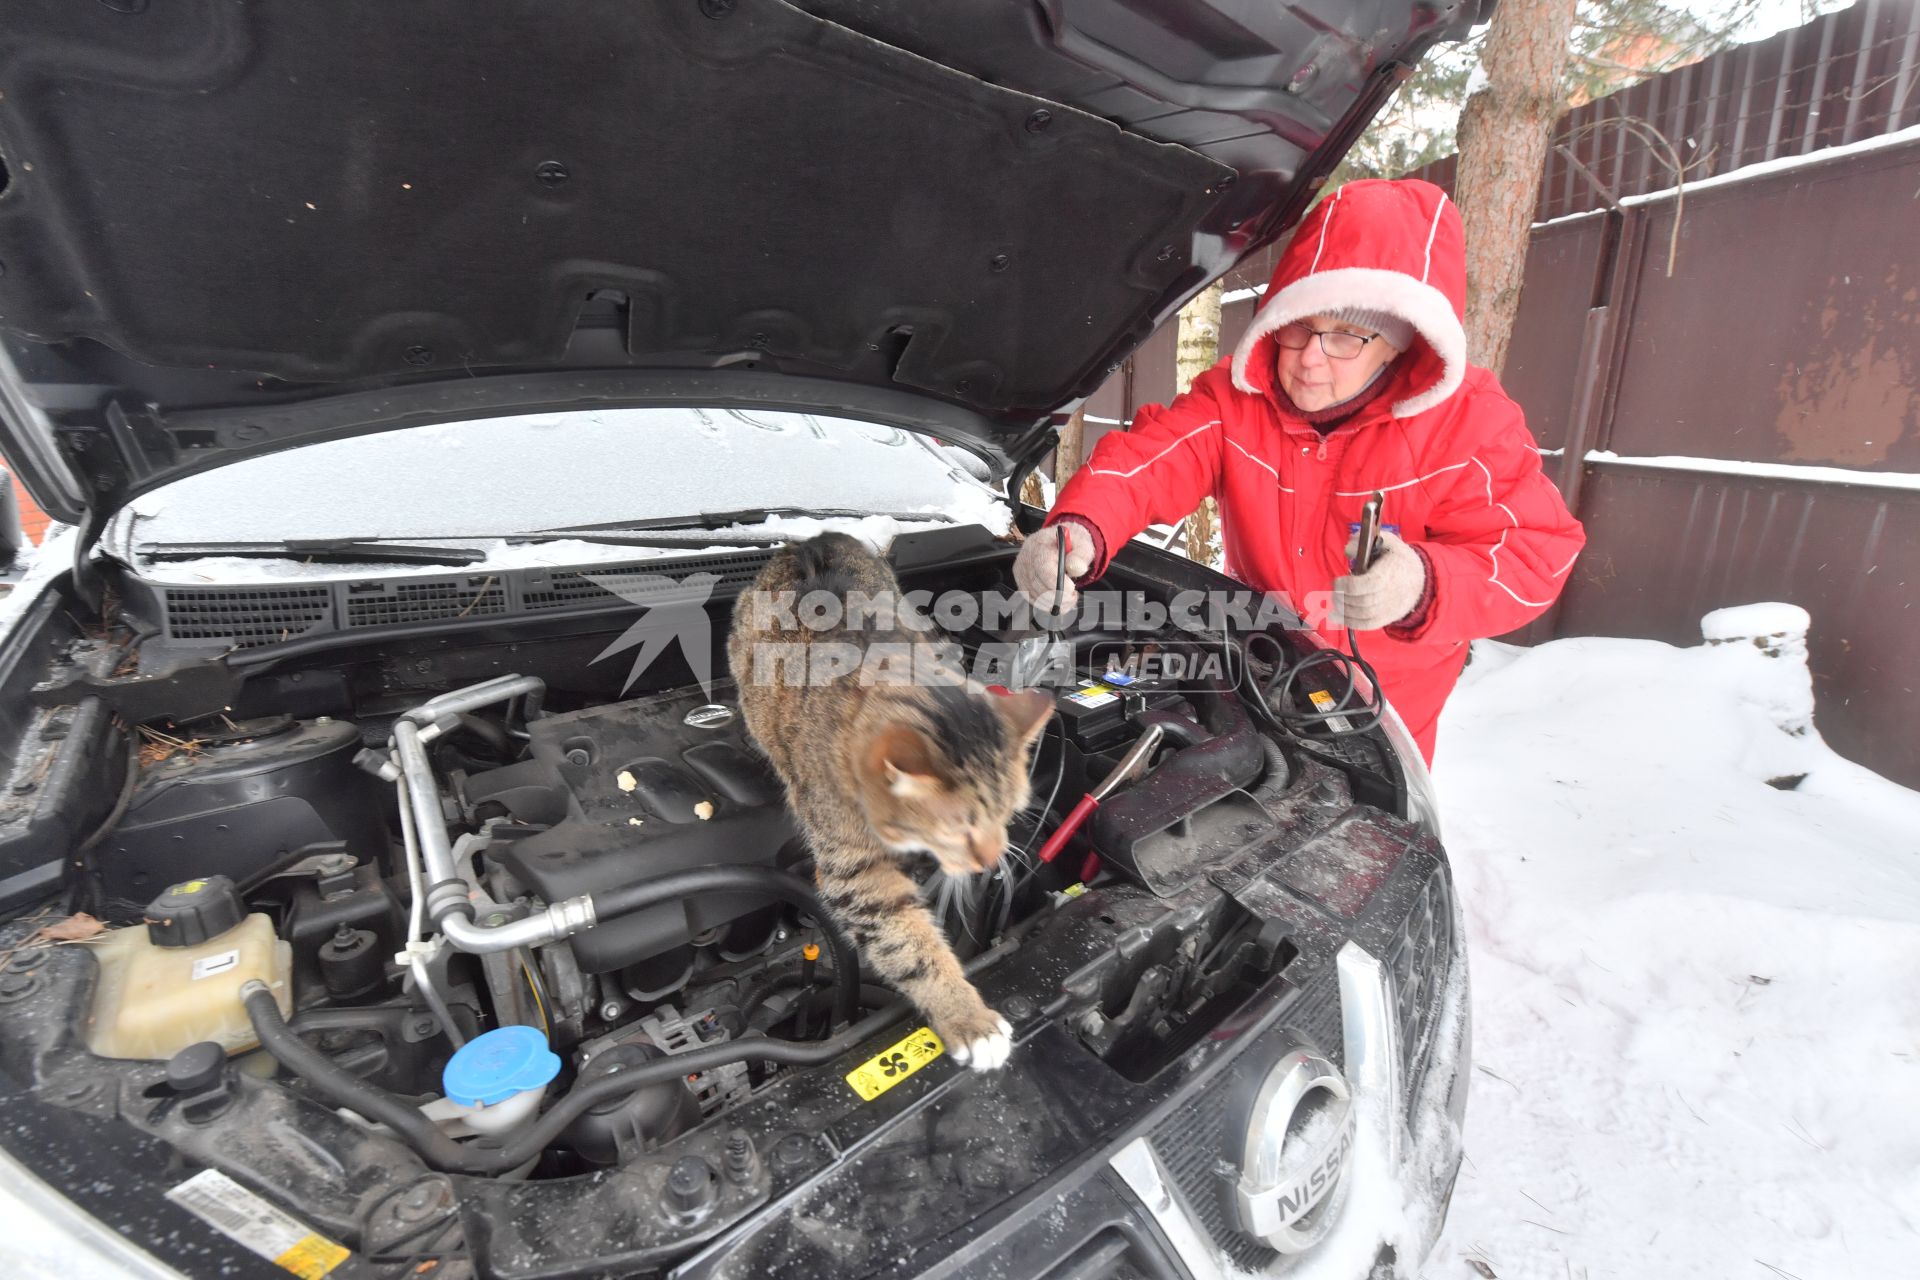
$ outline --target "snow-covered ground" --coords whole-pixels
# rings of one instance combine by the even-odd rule
[[[1765,657],[1750,645],[1686,648],[1618,639],[1566,639],[1531,650],[1481,644],[1442,722],[1436,773],[1446,837],[1467,914],[1473,986],[1474,1067],[1464,1168],[1445,1232],[1423,1272],[1427,1280],[1742,1277],[1811,1280],[1920,1275],[1920,797],[1836,756],[1814,736],[1793,738],[1777,727],[1808,699],[1805,667]],[[1776,790],[1767,779],[1806,773],[1797,790]]]

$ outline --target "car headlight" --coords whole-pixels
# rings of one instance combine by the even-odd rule
[[[1441,837],[1439,807],[1429,769],[1412,735],[1390,703],[1382,709],[1381,729],[1398,756],[1404,777],[1408,801],[1407,818],[1436,840]]]
[[[1249,1109],[1241,1174],[1236,1190],[1236,1205],[1242,1230],[1282,1254],[1300,1254],[1319,1242],[1335,1222],[1347,1183],[1346,1173],[1355,1130],[1351,1091],[1338,1068],[1321,1055],[1305,1048],[1288,1052],[1266,1074]]]

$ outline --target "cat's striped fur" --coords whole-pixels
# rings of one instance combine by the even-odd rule
[[[949,875],[973,874],[992,868],[1004,852],[1007,823],[1028,800],[1028,755],[1052,712],[1052,698],[1042,692],[997,696],[970,684],[876,683],[856,672],[825,680],[787,683],[797,658],[796,646],[907,646],[925,660],[940,635],[900,625],[805,627],[805,613],[774,605],[820,591],[844,601],[855,591],[899,605],[900,589],[888,564],[850,536],[832,532],[779,550],[735,608],[728,651],[748,729],[785,785],[789,805],[813,852],[818,890],[876,974],[914,1001],[955,1055],[976,1067],[998,1067],[1010,1051],[1009,1028],[976,991],[902,866],[902,856],[929,851]]]

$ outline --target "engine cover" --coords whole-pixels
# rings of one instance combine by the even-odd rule
[[[482,820],[503,811],[522,822],[547,828],[517,839],[495,841],[488,854],[548,902],[616,887],[653,876],[718,864],[775,865],[780,849],[797,835],[772,769],[747,738],[731,682],[716,682],[711,703],[695,689],[544,717],[530,724],[530,760],[467,778],[461,794],[471,817]],[[646,959],[769,904],[771,900],[737,892],[666,904],[600,924],[571,938],[576,961],[587,972],[607,972]]]

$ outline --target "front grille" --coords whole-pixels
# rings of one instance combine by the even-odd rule
[[[1417,1098],[1431,1057],[1443,989],[1449,977],[1454,946],[1451,893],[1445,867],[1434,870],[1389,949],[1385,964],[1393,985],[1400,1044],[1402,1077],[1409,1109]]]
[[[271,587],[218,590],[167,588],[164,599],[168,635],[177,640],[224,640],[241,649],[274,644],[300,636],[331,619],[331,591],[327,586],[310,587]]]
[[[1254,1273],[1269,1267],[1280,1255],[1238,1229],[1231,1195],[1238,1171],[1240,1132],[1224,1098],[1210,1090],[1165,1120],[1148,1137],[1193,1220],[1237,1268]],[[1407,1103],[1410,1109],[1432,1057],[1442,993],[1450,971],[1454,943],[1450,886],[1444,866],[1431,875],[1390,945],[1385,960],[1396,1005],[1402,1075]],[[1344,1038],[1337,972],[1330,966],[1299,993],[1283,1018],[1283,1026],[1345,1070]]]
[[[1259,1271],[1279,1254],[1240,1231],[1233,1224],[1233,1210],[1229,1200],[1237,1170],[1227,1149],[1227,1115],[1221,1101],[1204,1095],[1161,1123],[1148,1138],[1194,1220],[1242,1271]]]
[[[1040,1280],[1146,1280],[1165,1273],[1136,1241],[1118,1228],[1109,1226],[1101,1230],[1040,1273]]]
[[[1194,1220],[1240,1269],[1257,1272],[1278,1257],[1278,1253],[1237,1229],[1231,1197],[1238,1172],[1239,1119],[1227,1114],[1227,1099],[1209,1090],[1163,1121],[1148,1138]],[[1283,1024],[1301,1040],[1311,1043],[1337,1065],[1344,1065],[1339,992],[1336,972],[1328,965],[1314,982],[1301,990],[1287,1010]]]

